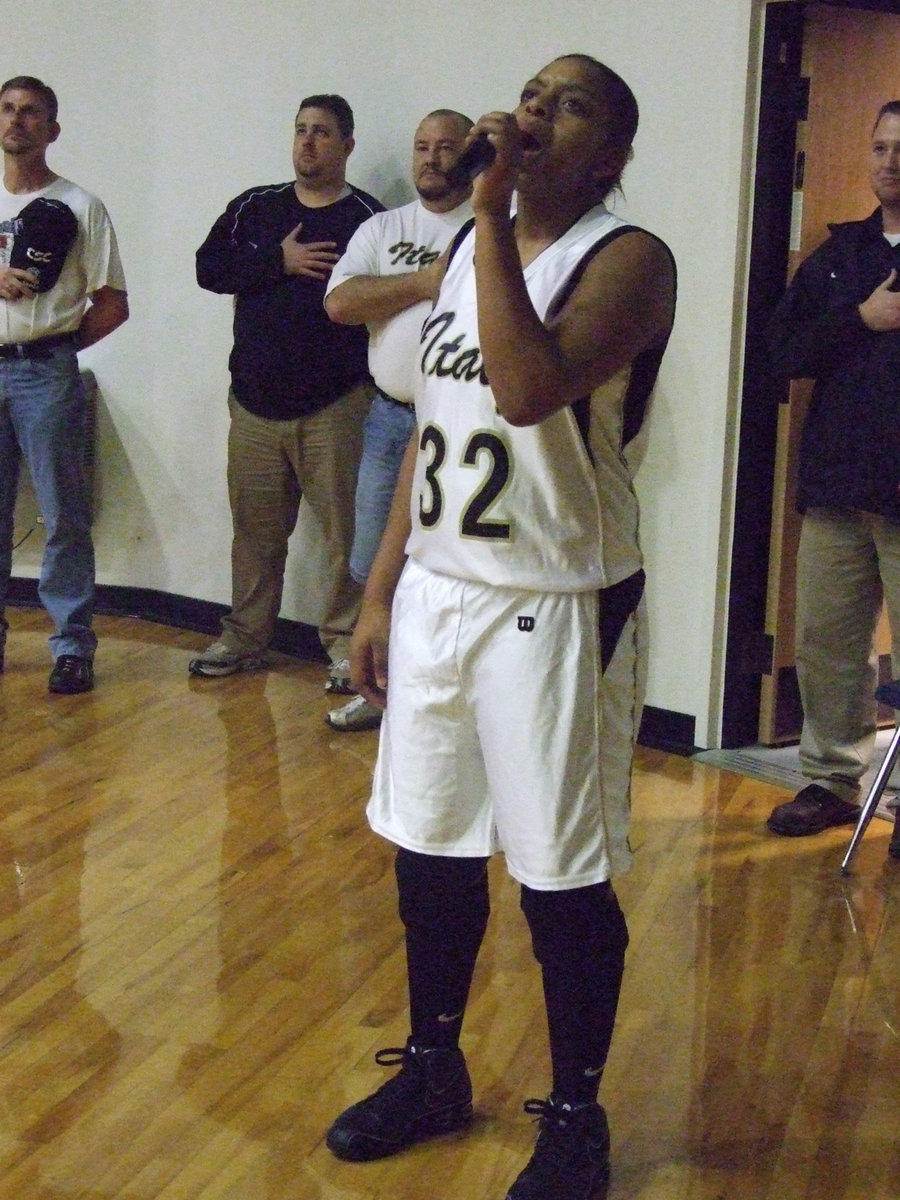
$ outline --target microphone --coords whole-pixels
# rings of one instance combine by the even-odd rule
[[[496,155],[495,149],[485,134],[479,134],[463,151],[456,163],[446,174],[447,180],[451,187],[461,187],[471,183],[475,176],[492,164]]]

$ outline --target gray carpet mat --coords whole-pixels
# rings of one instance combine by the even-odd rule
[[[796,792],[809,782],[801,773],[797,746],[771,747],[757,745],[731,750],[711,750],[701,751],[694,755],[694,759],[712,766]],[[861,782],[861,802],[865,798],[890,743],[893,731],[888,729],[878,732],[872,765]],[[900,764],[895,769],[876,811],[876,815],[888,821],[894,821],[894,809],[898,804],[898,793],[900,789]]]

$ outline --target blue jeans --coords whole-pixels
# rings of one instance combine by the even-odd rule
[[[416,425],[414,409],[387,399],[377,390],[364,426],[363,448],[356,489],[354,541],[350,558],[350,573],[358,583],[365,584],[385,528],[403,456]]]
[[[94,600],[95,571],[88,484],[83,472],[86,398],[74,346],[58,345],[44,359],[0,359],[0,618],[4,610],[11,570],[14,510],[21,459],[27,463],[45,526],[46,538],[38,594],[56,629],[49,642],[54,659],[65,653],[92,657],[98,641],[91,628]]]

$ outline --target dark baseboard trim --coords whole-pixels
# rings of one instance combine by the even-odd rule
[[[225,605],[149,589],[98,584],[96,591],[95,610],[98,614],[136,618],[215,637],[219,634],[221,617],[229,610]],[[695,717],[647,705],[644,709],[638,741],[641,745],[687,757],[700,749],[694,745]],[[308,661],[327,662],[316,628],[304,623],[279,618],[271,644],[272,649]],[[14,578],[10,582],[7,600],[11,606],[40,607],[36,579]]]
[[[696,717],[646,705],[643,710],[641,726],[638,741],[640,745],[687,757],[697,752],[699,748],[694,744],[696,723]]]
[[[229,609],[225,605],[148,589],[106,585],[97,585],[94,610],[99,614],[136,618],[215,637],[219,635],[221,618]],[[306,660],[328,662],[315,628],[304,623],[278,618],[271,643],[272,649]],[[11,578],[7,600],[11,606],[40,607],[36,579]]]

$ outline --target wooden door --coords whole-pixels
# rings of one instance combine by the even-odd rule
[[[808,117],[797,125],[798,169],[794,196],[789,273],[827,236],[827,223],[864,218],[878,205],[868,182],[868,149],[874,118],[884,101],[900,98],[900,15],[815,4],[805,5],[803,73],[809,80]],[[771,673],[763,674],[760,702],[759,741],[769,745],[798,739],[802,720],[794,662],[795,564],[800,525],[795,503],[796,462],[799,436],[811,389],[809,381],[796,381],[779,411],[765,627],[773,648]],[[890,635],[883,615],[878,634],[878,653],[889,654]]]

